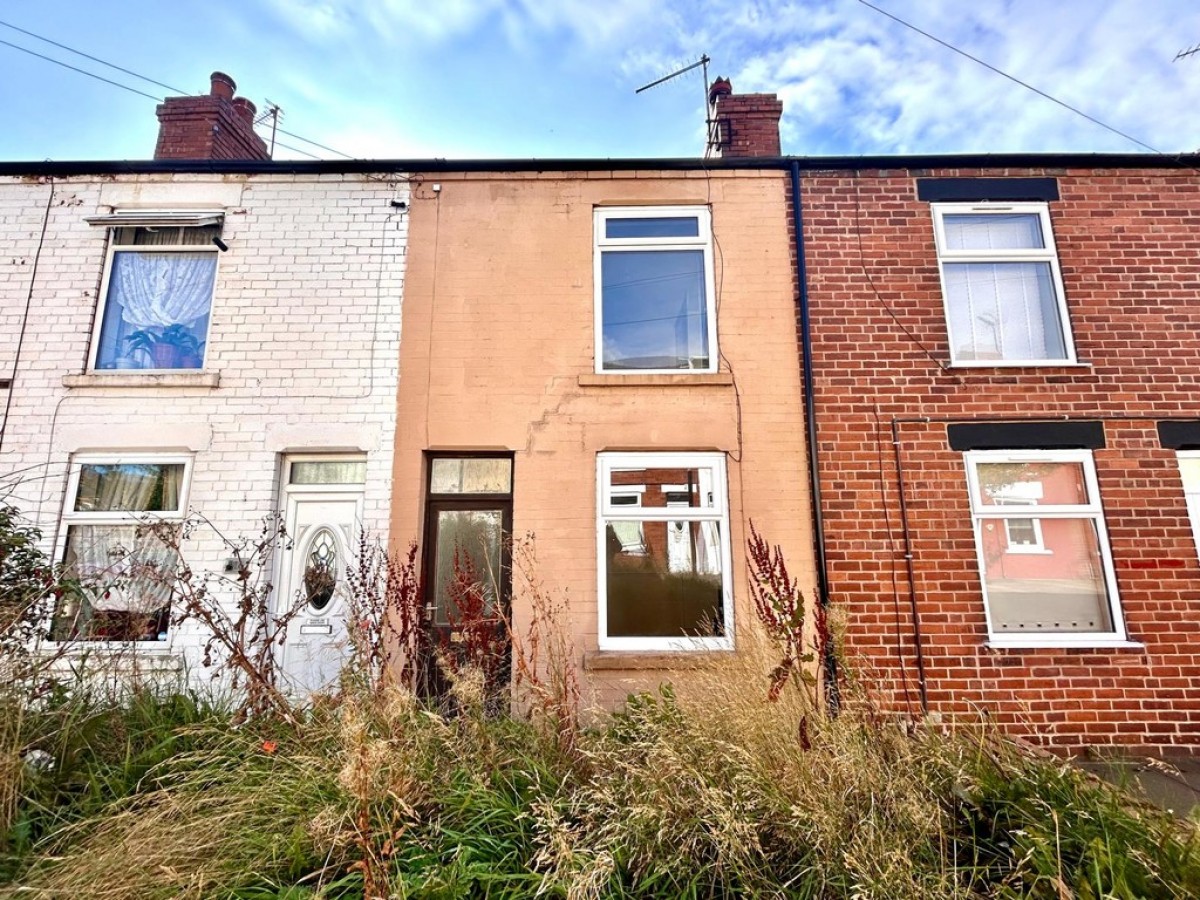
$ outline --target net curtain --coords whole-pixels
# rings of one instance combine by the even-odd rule
[[[165,327],[176,324],[192,324],[208,314],[214,285],[216,260],[212,253],[163,253],[122,251],[115,254],[112,273],[113,297],[122,306],[122,319],[128,324],[143,328],[151,326]]]

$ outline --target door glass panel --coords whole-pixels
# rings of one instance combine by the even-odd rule
[[[607,602],[608,634],[613,637],[647,637],[719,636],[724,634],[722,572],[719,523],[694,521],[611,521],[607,527]]]
[[[337,484],[363,484],[366,480],[366,460],[319,460],[317,461],[296,461],[291,464],[290,483],[294,485]]]
[[[502,577],[503,515],[500,509],[482,510],[438,510],[436,518],[434,577],[434,620],[436,625],[449,626],[452,618],[460,622],[465,616],[488,615],[495,606]]]
[[[337,537],[327,528],[322,528],[315,536],[309,548],[303,578],[305,595],[311,609],[317,613],[323,612],[332,600],[337,585],[339,573],[339,557]]]
[[[512,476],[512,460],[508,458],[469,457],[455,458],[438,458],[431,459],[431,474],[430,493],[435,494],[507,494],[511,492]]]

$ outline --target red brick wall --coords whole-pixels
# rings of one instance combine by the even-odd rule
[[[1180,750],[1200,746],[1200,573],[1174,452],[1159,446],[1155,418],[1200,416],[1200,180],[1186,170],[1051,170],[810,172],[803,177],[805,247],[809,276],[821,480],[832,600],[845,619],[848,651],[859,667],[877,674],[891,702],[919,710],[912,621],[891,432],[893,420],[932,419],[897,423],[912,546],[916,604],[921,622],[930,711],[947,716],[984,711],[1010,729],[1064,750],[1111,743]],[[989,649],[962,454],[949,449],[945,422],[1028,417],[1102,419],[1107,446],[1094,454],[1126,628],[1139,647],[1104,649]],[[941,369],[950,356],[930,207],[916,198],[915,175],[990,177],[1048,175],[1058,178],[1061,200],[1049,204],[1078,359],[1088,367]]]
[[[766,157],[777,156],[781,153],[779,124],[784,104],[773,94],[724,94],[717,97],[714,114],[719,126],[719,149],[721,157]]]
[[[231,78],[220,73],[213,73],[213,92],[207,95],[171,97],[156,108],[160,126],[154,159],[209,159],[232,160],[269,159],[269,153],[265,143],[253,130],[254,105],[244,98],[233,98],[235,86]]]

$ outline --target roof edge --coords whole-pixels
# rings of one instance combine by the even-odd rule
[[[803,170],[845,170],[1045,168],[1132,168],[1195,169],[1200,166],[1200,152],[1172,155],[1139,153],[1002,153],[839,156],[790,156],[728,159],[670,158],[477,159],[473,160],[425,159],[370,159],[306,161],[238,160],[48,161],[0,162],[0,176],[31,177],[137,174],[362,174],[370,173],[638,171],[647,170],[765,170],[789,168],[794,161]]]

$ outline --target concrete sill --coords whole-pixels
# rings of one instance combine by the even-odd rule
[[[1124,649],[1144,650],[1146,645],[1137,641],[1112,639],[1104,639],[1073,641],[1062,640],[1041,642],[1029,640],[1016,639],[1012,640],[993,639],[984,643],[987,648],[999,651],[1020,650],[1050,650],[1054,651]]]
[[[947,368],[959,370],[976,370],[985,369],[1008,370],[1030,370],[1038,372],[1048,369],[1089,369],[1093,367],[1091,363],[1082,361],[1070,362],[1057,361],[1013,362],[1007,362],[999,360],[951,362],[947,364]]]
[[[683,651],[676,653],[648,651],[643,652],[627,651],[598,651],[584,653],[583,666],[586,671],[676,670],[696,670],[715,659],[727,656],[732,651]]]
[[[150,388],[162,387],[179,388],[218,388],[220,381],[220,372],[172,372],[150,373],[126,372],[96,372],[80,374],[70,374],[63,376],[62,383],[66,388],[125,388],[129,387]]]
[[[578,376],[578,384],[582,387],[620,387],[695,386],[730,386],[734,383],[732,374],[727,372],[712,373],[650,374],[587,374]]]

